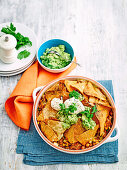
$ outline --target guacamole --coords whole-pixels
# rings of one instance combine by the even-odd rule
[[[47,48],[46,50],[40,58],[43,65],[51,69],[59,69],[65,67],[71,63],[71,58],[70,54],[66,53],[65,50],[65,46],[63,45],[58,45],[60,46],[49,48],[51,49]],[[53,51],[54,51],[54,53],[48,53],[52,51]],[[56,52],[60,55],[57,55],[55,52]]]
[[[93,118],[89,118],[89,119],[84,115],[82,115],[82,123],[83,127],[87,130],[91,129],[95,129],[93,128],[97,125],[96,124],[94,120],[91,119]]]

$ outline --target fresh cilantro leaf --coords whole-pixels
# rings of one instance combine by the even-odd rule
[[[64,115],[64,110],[60,110],[58,111],[59,115]]]
[[[93,115],[93,114],[91,114],[90,116],[92,119]]]
[[[85,114],[87,112],[83,111],[78,114]]]
[[[69,95],[70,98],[75,97],[75,99],[79,99],[80,95],[81,94],[74,90],[70,92]]]
[[[86,114],[91,112],[89,110],[85,110],[85,111],[80,112],[80,114]]]
[[[97,111],[96,105],[95,104],[92,108],[92,113],[98,112]]]
[[[16,27],[14,27],[14,26],[11,22],[10,24],[10,29],[15,32],[16,31]]]
[[[72,103],[74,104],[69,106],[69,111],[72,113],[74,113],[75,110],[76,112],[77,108],[75,103]]]
[[[88,113],[86,114],[87,118],[91,117],[90,113]]]
[[[87,110],[86,110],[79,113],[79,115],[84,115],[88,118],[92,118],[93,116],[93,112],[91,115],[90,110],[91,109]]]
[[[91,118],[89,116],[88,121],[89,122],[90,122]]]
[[[60,105],[61,110],[65,109],[65,104],[63,103],[58,104]]]
[[[68,107],[70,108],[65,108],[65,104],[61,103],[60,105],[59,103],[61,110],[60,109],[58,113],[61,115],[62,115],[66,116],[64,115],[68,116],[70,112],[73,113],[75,113],[73,112],[77,110],[76,103],[73,103],[73,104]]]
[[[12,35],[16,38],[17,42],[16,48],[17,50],[22,47],[26,45],[31,46],[32,46],[32,43],[28,37],[24,37],[21,33],[17,32],[19,33],[14,32],[16,31],[16,27],[11,23],[10,22],[10,26],[3,27],[1,30],[2,33],[3,31],[3,33]]]
[[[30,52],[26,50],[23,51],[22,51],[18,54],[17,58],[21,60],[21,59],[26,58],[30,55]]]
[[[68,114],[69,112],[69,108],[65,108],[65,113]]]
[[[74,90],[70,92],[69,95],[70,98],[74,97],[75,99],[79,99],[80,101],[84,100],[84,96],[83,96],[78,92]]]

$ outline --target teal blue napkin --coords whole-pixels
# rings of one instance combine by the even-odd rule
[[[28,131],[20,130],[17,143],[17,147],[16,152],[19,154],[24,154],[24,158],[23,161],[25,164],[32,165],[39,165],[58,164],[70,163],[73,164],[84,164],[103,163],[113,163],[118,162],[118,140],[116,141],[104,144],[98,148],[90,152],[82,154],[70,154],[61,152],[51,147],[41,139],[41,138],[38,134],[35,128],[32,119],[31,121],[30,130]],[[113,98],[114,99],[113,89],[112,82],[111,80],[106,80],[104,81],[97,81],[99,82],[109,91]],[[116,134],[115,129],[112,135],[113,136]]]

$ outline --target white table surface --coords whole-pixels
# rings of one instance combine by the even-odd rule
[[[126,170],[127,168],[127,0],[55,0],[0,0],[0,23],[14,21],[23,23],[30,27],[34,30],[37,36],[39,44],[51,38],[58,38],[63,39],[71,43],[73,47],[79,63],[84,67],[75,69],[72,74],[88,76],[97,80],[113,79],[113,83],[115,96],[118,122],[121,132],[119,140],[119,162],[114,164],[72,165],[68,164],[64,165],[49,165],[40,167],[24,165],[22,162],[24,156],[16,154],[16,145],[19,129],[8,117],[5,111],[4,105],[5,101],[9,96],[13,90],[20,78],[21,74],[16,76],[8,77],[0,77],[0,170],[40,170],[44,169],[49,170],[78,170],[76,169],[85,170]]]

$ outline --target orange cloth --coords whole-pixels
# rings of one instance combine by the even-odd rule
[[[37,87],[45,85],[51,81],[57,78],[65,76],[73,70],[76,66],[76,64],[72,63],[72,65],[65,71],[61,73],[52,73],[48,72],[41,67],[38,62],[35,62],[32,66],[25,71],[15,88],[9,98],[6,100],[5,104],[5,108],[8,115],[15,124],[20,127],[26,130],[30,130],[29,129],[32,113],[33,103],[32,94],[33,90]]]

